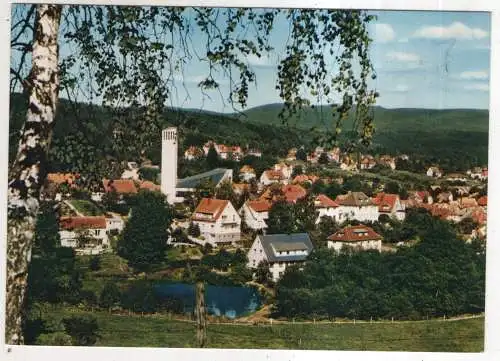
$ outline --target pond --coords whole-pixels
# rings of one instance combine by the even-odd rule
[[[234,287],[205,285],[205,302],[208,314],[218,316],[224,316],[231,319],[247,315],[256,311],[261,305],[261,299],[257,290],[253,287]],[[195,285],[180,283],[160,283],[155,285],[156,292],[160,297],[176,299],[182,301],[185,313],[192,313],[195,306]]]

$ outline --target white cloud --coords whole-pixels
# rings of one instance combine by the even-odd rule
[[[448,26],[426,26],[422,27],[415,32],[413,36],[418,38],[441,39],[458,39],[473,40],[482,39],[488,37],[488,32],[482,29],[478,28],[472,28],[460,22],[455,22]]]
[[[395,39],[395,32],[391,25],[382,23],[378,23],[380,24],[374,24],[374,35],[375,41],[385,43],[385,42],[389,42]]]
[[[470,84],[466,84],[464,87],[464,89],[469,90],[475,90],[482,91],[486,92],[489,91],[489,85],[485,83],[472,83]]]
[[[401,38],[397,41],[400,43],[408,43],[409,41],[409,39],[407,38]]]
[[[402,62],[413,63],[420,62],[420,56],[417,54],[412,53],[400,52],[393,51],[386,54],[389,60],[397,61]]]
[[[459,74],[459,78],[461,79],[468,80],[485,80],[489,78],[489,75],[487,71],[465,71]]]
[[[247,60],[249,64],[250,65],[256,67],[271,67],[275,65],[272,61],[270,57],[267,55],[259,57],[253,54],[251,54],[247,56]]]
[[[395,87],[394,91],[399,92],[406,92],[410,90],[410,89],[407,85],[403,84],[399,84]]]

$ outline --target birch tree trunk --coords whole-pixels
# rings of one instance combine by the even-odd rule
[[[25,123],[23,127],[16,158],[9,173],[7,261],[6,318],[6,344],[23,344],[22,325],[28,273],[28,267],[30,259],[35,225],[38,210],[40,190],[46,175],[47,156],[54,125],[59,87],[58,58],[58,35],[61,13],[61,5],[45,5],[39,4],[36,10],[35,27],[32,51],[32,67],[28,80],[29,103]]]

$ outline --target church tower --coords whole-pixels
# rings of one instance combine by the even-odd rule
[[[162,133],[162,142],[161,165],[161,192],[168,197],[166,198],[170,204],[174,204],[176,197],[177,171],[178,150],[177,135],[177,127],[171,127],[163,130]]]

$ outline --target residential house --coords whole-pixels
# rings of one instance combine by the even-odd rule
[[[288,152],[286,158],[287,161],[295,161],[296,159],[297,148],[291,148]]]
[[[127,179],[128,180],[122,179],[113,180],[103,179],[102,183],[105,193],[115,192],[121,195],[126,194],[134,194],[138,192],[136,184],[133,180]]]
[[[348,194],[336,196],[335,202],[339,205],[338,213],[339,211],[339,223],[347,220],[370,221],[377,221],[379,216],[378,206],[374,204],[368,196],[362,192],[348,192]]]
[[[77,188],[77,181],[80,177],[80,174],[68,173],[48,173],[47,175],[45,187],[44,188],[42,197],[51,199],[57,201],[62,201],[63,197],[67,198],[71,196],[70,189],[74,189]]]
[[[460,197],[457,202],[460,208],[476,208],[478,205],[478,203],[476,199],[469,197]]]
[[[236,195],[241,195],[245,193],[250,191],[250,184],[246,183],[232,183],[232,187],[233,191]]]
[[[380,165],[388,167],[395,171],[396,168],[396,162],[395,158],[389,155],[381,155],[378,160],[378,162]]]
[[[239,211],[240,216],[245,223],[248,227],[254,230],[267,230],[267,224],[266,222],[269,216],[269,211],[272,206],[272,202],[262,199],[260,200],[250,200],[246,201]]]
[[[107,230],[107,221],[105,216],[87,216],[83,217],[61,217],[59,223],[60,228],[59,232],[61,244],[62,247],[68,247],[75,248],[77,253],[86,254],[99,254],[110,247]]]
[[[196,159],[201,157],[205,153],[201,149],[195,146],[191,146],[187,148],[184,153],[184,159],[188,160],[188,161]]]
[[[260,150],[256,149],[251,149],[247,151],[247,155],[250,156],[252,156],[260,158],[262,157],[262,152]]]
[[[296,203],[299,199],[303,198],[307,195],[307,191],[300,185],[295,184],[293,185],[284,185],[278,188],[278,192],[274,192],[277,189],[269,188],[259,197],[259,199],[274,202],[281,198],[289,203]]]
[[[402,202],[398,194],[379,193],[374,197],[372,199],[373,203],[378,206],[379,215],[385,214],[390,217],[401,221],[405,219],[405,207]]]
[[[333,221],[338,221],[339,215],[338,211],[339,209],[339,205],[329,197],[323,194],[319,194],[315,199],[314,204],[318,216],[316,220],[316,224],[320,223],[323,217],[327,217],[332,218]]]
[[[240,230],[241,220],[240,216],[230,201],[226,200],[213,199],[209,198],[203,198],[195,209],[191,218],[191,221],[199,226],[201,235],[204,237],[205,241],[213,246],[217,246],[234,244],[240,240]]]
[[[314,154],[316,158],[319,158],[325,151],[326,150],[322,147],[320,146],[317,146],[314,151]]]
[[[345,170],[356,170],[357,168],[356,162],[355,162],[348,156],[346,155],[341,159],[340,164],[340,169]]]
[[[455,181],[466,182],[467,180],[467,179],[465,175],[458,173],[451,173],[446,176],[446,180],[448,181],[457,182]]]
[[[273,167],[273,169],[277,171],[281,171],[286,178],[289,179],[290,179],[294,169],[293,165],[290,165],[282,162],[282,163],[275,164]]]
[[[278,170],[265,170],[262,174],[260,178],[260,181],[261,185],[266,186],[276,183],[287,184],[288,182],[288,178],[284,175],[282,171]]]
[[[363,155],[360,161],[360,169],[372,169],[377,164],[375,158],[371,155]]]
[[[486,175],[487,178],[487,168],[477,167],[473,167],[472,169],[467,171],[467,175],[468,175],[471,177],[469,178],[482,180],[486,179],[483,177]]]
[[[231,159],[236,161],[240,161],[243,156],[243,154],[242,150],[240,146],[229,146],[222,144],[221,144],[216,147],[217,152],[221,159]]]
[[[487,206],[487,202],[488,198],[485,194],[485,196],[482,196],[477,200],[478,206],[486,208]]]
[[[319,159],[319,158],[314,152],[310,152],[312,153],[307,154],[306,160],[311,163],[317,163]]]
[[[340,154],[341,156],[340,148],[336,147],[327,152],[328,160],[336,163],[340,163]]]
[[[111,213],[107,213],[105,217],[106,219],[106,233],[111,234],[117,234],[122,232],[125,226],[125,223],[123,219],[119,214]]]
[[[449,203],[453,201],[453,196],[452,192],[440,192],[436,197],[436,201],[439,203]]]
[[[381,252],[382,248],[382,236],[377,233],[370,227],[363,225],[356,226],[350,226],[336,232],[327,238],[327,247],[339,252],[345,247],[349,247],[359,251],[370,250],[376,250]]]
[[[312,184],[316,182],[319,178],[319,177],[315,175],[311,175],[302,174],[298,175],[292,180],[292,184],[300,184],[305,183]]]
[[[295,234],[285,234],[257,235],[247,255],[249,260],[247,266],[252,269],[256,269],[261,262],[267,262],[269,266],[269,270],[272,276],[272,281],[277,281],[284,273],[287,267],[294,265],[303,265],[313,249],[313,245],[307,233],[297,233]]]
[[[256,173],[254,169],[248,165],[245,165],[240,169],[239,174],[240,180],[244,182],[248,182],[256,178]]]
[[[139,172],[139,168],[137,163],[132,161],[128,161],[130,162],[127,162],[127,169],[124,170],[120,178],[123,179],[130,179],[136,181],[140,180]]]
[[[443,174],[442,170],[435,166],[431,166],[433,167],[429,167],[426,173],[427,176],[436,178],[440,178],[444,175]]]
[[[408,198],[406,201],[402,201],[406,206],[406,208],[413,207],[418,207],[423,204],[431,204],[433,203],[433,199],[429,191],[409,191],[408,194]]]

